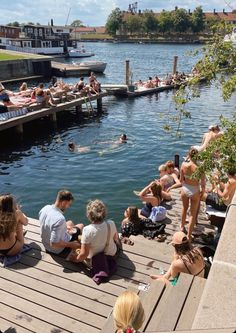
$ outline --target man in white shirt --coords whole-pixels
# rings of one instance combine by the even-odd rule
[[[66,190],[62,190],[58,192],[56,200],[53,205],[47,205],[42,208],[39,213],[39,219],[40,223],[41,233],[42,242],[46,250],[52,253],[58,254],[62,252],[65,248],[77,249],[81,245],[78,241],[78,237],[82,232],[83,224],[74,225],[72,221],[67,221],[63,215],[66,209],[70,207],[74,199],[72,193]]]

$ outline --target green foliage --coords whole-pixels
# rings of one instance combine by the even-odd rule
[[[236,172],[236,114],[234,114],[232,120],[228,120],[222,116],[220,119],[221,127],[223,128],[224,132],[222,136],[216,140],[212,142],[205,150],[199,153],[199,161],[200,161],[198,170],[196,174],[197,177],[200,178],[202,174],[209,176],[210,180],[213,175],[213,171],[218,174],[220,181],[226,181],[226,175],[230,172]]]
[[[197,33],[203,31],[205,26],[205,17],[201,6],[197,7],[196,8],[193,12],[191,18],[191,27],[193,32]]]
[[[111,36],[115,36],[116,35],[116,31],[120,29],[122,24],[122,18],[123,16],[121,11],[119,8],[115,8],[111,13],[108,18],[106,24],[106,29],[107,33],[113,35]]]
[[[143,14],[143,19],[142,17],[143,22],[143,26],[145,31],[148,33],[156,32],[158,28],[158,21],[155,16],[153,12],[148,10],[145,10]]]
[[[131,15],[127,18],[126,23],[127,30],[132,34],[133,33],[141,33],[143,29],[143,21],[141,17],[136,15]]]
[[[171,12],[165,11],[164,10],[160,13],[159,20],[159,31],[163,33],[172,31],[173,29],[173,24]]]
[[[77,19],[78,20],[74,20],[71,24],[71,26],[76,27],[81,27],[85,26],[83,25],[81,20]]]
[[[21,24],[17,21],[13,21],[15,22],[9,23],[8,22],[7,26],[19,27],[20,25]]]
[[[184,9],[176,9],[176,10],[172,12],[173,24],[174,30],[177,32],[186,32],[191,26],[190,21],[190,17],[186,10]]]

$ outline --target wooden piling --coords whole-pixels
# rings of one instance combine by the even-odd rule
[[[98,98],[97,101],[97,109],[98,111],[102,111],[102,98]]]
[[[81,113],[82,111],[82,105],[77,105],[75,108],[76,113]]]
[[[17,133],[22,135],[23,133],[23,124],[20,124],[16,126],[16,131]]]
[[[126,60],[126,74],[125,72],[126,77],[126,81],[125,82],[127,86],[129,85],[129,81],[130,67],[129,60]]]
[[[51,120],[55,123],[57,122],[57,117],[56,113],[52,113],[50,116]]]
[[[173,69],[173,75],[177,74],[176,73],[177,68],[178,56],[174,56]]]

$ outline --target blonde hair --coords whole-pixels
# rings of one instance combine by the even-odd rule
[[[91,201],[87,204],[87,217],[90,221],[92,223],[98,223],[103,222],[106,217],[107,213],[106,207],[104,203],[100,200],[96,199],[97,200]]]
[[[167,166],[165,164],[161,164],[163,165],[160,165],[158,169],[160,173],[162,171],[167,171]]]
[[[127,328],[128,327],[134,328],[136,330],[140,329],[143,323],[145,318],[144,314],[144,310],[139,297],[135,292],[129,291],[124,291],[117,299],[114,307],[113,314],[115,324],[118,330],[123,330]]]

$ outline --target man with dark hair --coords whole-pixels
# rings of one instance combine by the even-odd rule
[[[42,242],[48,252],[56,253],[57,254],[61,252],[66,248],[76,249],[81,245],[78,241],[78,237],[82,232],[83,224],[74,225],[72,221],[67,221],[63,215],[66,209],[70,207],[74,199],[72,193],[66,190],[62,190],[58,192],[56,200],[53,205],[47,205],[42,208],[39,213],[39,219],[40,223],[41,233]]]

